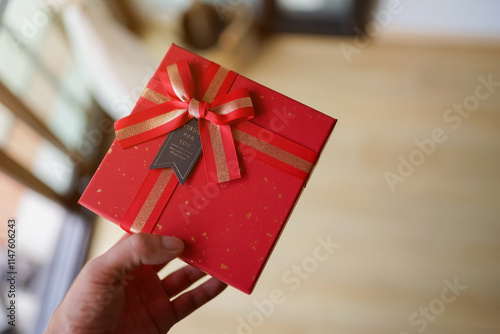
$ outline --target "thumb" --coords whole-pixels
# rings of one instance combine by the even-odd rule
[[[169,262],[181,254],[184,248],[183,242],[179,238],[168,236],[161,236],[152,234],[138,233],[120,241],[111,248],[104,254],[97,258],[95,265],[99,268],[98,271],[115,277],[124,275],[129,272],[142,265],[157,265]]]

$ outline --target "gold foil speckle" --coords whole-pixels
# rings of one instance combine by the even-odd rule
[[[103,191],[99,188],[97,191],[97,193],[99,193]]]
[[[188,211],[186,211],[185,214],[189,216],[190,215],[192,214]]]
[[[134,146],[134,149],[138,150],[138,147],[136,146]]]
[[[246,218],[249,218],[247,219],[251,218],[252,212],[249,212],[246,216]]]
[[[272,237],[272,234],[268,233],[265,234],[269,237]]]
[[[221,269],[224,269],[222,270],[228,269],[228,266],[224,264],[221,263]]]
[[[158,224],[159,231],[160,230],[162,229],[162,225]]]
[[[197,242],[196,241],[194,237],[191,237],[191,239],[193,242]]]
[[[110,154],[112,153],[112,148],[110,148],[107,153]]]
[[[264,179],[265,182],[268,182],[268,180],[266,176]]]
[[[186,199],[185,204],[188,205],[189,201],[187,200]]]
[[[101,205],[101,203],[102,202],[98,201],[98,205]]]
[[[282,198],[282,194],[280,193],[278,196],[278,198],[282,199],[280,198]]]

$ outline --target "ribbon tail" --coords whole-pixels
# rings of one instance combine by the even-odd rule
[[[208,176],[209,182],[214,183],[221,183],[237,179],[241,177],[239,165],[231,129],[229,125],[215,125],[208,121],[201,119],[199,122],[199,127],[203,152],[203,156]]]

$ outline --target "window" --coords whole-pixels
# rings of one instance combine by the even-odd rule
[[[58,13],[61,9],[58,1],[0,0],[0,232],[0,248],[5,255],[0,260],[4,283],[8,271],[6,249],[8,240],[6,236],[8,219],[16,220],[16,300],[18,319],[15,330],[22,333],[38,333],[43,332],[54,309],[60,302],[83,263],[90,234],[93,216],[76,204],[81,190],[95,170],[109,143],[109,132],[102,132],[103,120],[112,126],[112,122],[95,104],[76,69]],[[0,299],[5,314],[7,299],[7,294],[2,293]],[[100,139],[95,141],[96,130]]]

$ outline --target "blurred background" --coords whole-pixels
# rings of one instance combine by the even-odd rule
[[[114,137],[112,123],[129,112],[171,43],[176,43],[340,120],[252,296],[248,296],[230,287],[214,301],[174,327],[171,333],[285,333],[289,334],[364,333],[500,333],[500,19],[500,2],[493,0],[379,0],[223,0],[201,1],[175,0],[0,0],[0,235],[2,279],[0,300],[5,313],[7,301],[7,221],[16,219],[17,312],[16,327],[8,326],[3,315],[0,324],[2,333],[41,333],[83,263],[109,249],[123,234],[119,227],[77,206],[77,201]],[[333,253],[290,283],[291,268],[308,263],[320,238],[338,244]],[[259,308],[276,288],[283,292],[285,301],[264,312]],[[183,265],[177,260],[167,271]]]

